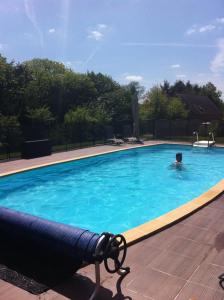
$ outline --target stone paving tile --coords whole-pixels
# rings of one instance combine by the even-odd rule
[[[124,295],[127,295],[127,298],[123,298],[118,296],[118,298],[115,296],[114,300],[126,300],[124,299],[129,300],[156,300],[152,298],[146,295],[145,296],[142,292],[144,291],[141,291],[141,293],[139,293],[132,291],[128,289],[124,289],[123,292]]]
[[[214,218],[212,223],[211,224],[209,228],[209,230],[212,230],[218,232],[223,232],[224,234],[224,221],[223,223],[224,217],[224,211],[221,211],[222,213]]]
[[[0,300],[21,300],[19,299],[26,300],[37,300],[37,297],[25,291],[24,290],[10,284],[2,280],[0,280]]]
[[[165,251],[155,259],[149,266],[159,271],[161,271],[187,280],[197,268],[198,266],[198,261],[194,259],[171,252],[167,251]]]
[[[147,267],[152,262],[158,257],[159,257],[164,250],[159,249],[152,247],[146,243],[145,242],[142,246],[140,251],[139,252],[139,247],[137,245],[133,246],[128,249],[127,257],[125,263],[125,265],[130,266],[131,270],[130,274],[128,274],[123,283],[124,286],[130,282],[136,275],[137,274],[141,274],[143,268]]]
[[[220,286],[218,277],[224,272],[224,268],[220,266],[215,265],[206,263],[201,264],[199,267],[190,279],[191,282],[195,283],[212,288],[221,292],[224,292],[222,288]]]
[[[172,244],[176,237],[174,231],[170,231],[169,229],[167,230],[162,231],[159,233],[154,235],[147,239],[147,244],[152,247],[164,250],[164,249],[168,248]]]
[[[40,295],[38,295],[38,300],[52,300],[54,299],[57,300],[55,299],[60,300],[68,300],[69,298],[62,295],[63,294],[58,294],[58,293],[52,290],[50,290]]]
[[[201,215],[199,211],[198,213],[191,216],[192,217],[187,218],[181,222],[183,223],[181,224],[191,225],[206,229],[209,229],[212,224],[213,224],[214,220],[214,219],[218,218],[217,214],[215,217],[215,214],[210,216],[211,215]]]
[[[217,220],[223,216],[224,211],[213,207],[210,207],[211,203],[208,205],[207,205],[190,216],[181,222],[183,224],[189,224],[200,227],[205,228],[209,228],[209,226],[215,221],[213,220]],[[218,201],[213,201],[216,202]]]
[[[220,196],[218,201],[214,201],[211,203],[209,205],[210,208],[216,208],[214,209],[224,210],[224,196],[220,195],[222,196]]]
[[[126,260],[127,265],[130,261],[131,264],[134,260],[135,261],[139,264],[137,265],[145,266],[147,265],[160,254],[163,250],[164,249],[159,249],[156,247],[151,246],[151,243],[147,242],[150,240],[148,239],[141,242],[141,251],[139,251],[139,249],[138,244],[132,246],[128,248]]]
[[[144,295],[152,298],[158,300],[170,300],[174,298],[184,285],[186,281],[180,278],[168,275],[168,274],[157,271],[149,268],[142,270],[141,274],[135,278],[133,280],[130,284],[128,284],[127,288],[138,293],[142,293]]]
[[[179,294],[175,299],[176,300],[224,300],[224,293],[210,288],[193,283],[187,283],[185,287],[183,288]]]
[[[210,206],[210,204],[203,207],[203,208],[198,210],[197,214],[199,215],[197,216],[202,216],[209,217],[209,218],[215,214],[215,215],[219,214],[218,215],[223,213],[223,211],[219,211],[221,210]],[[192,217],[195,215],[190,216]]]
[[[218,249],[212,249],[212,250],[208,255],[205,261],[207,263],[209,263],[220,266],[223,268],[223,274],[224,272],[224,250],[218,251],[216,250]]]
[[[189,224],[184,224],[180,223],[176,225],[176,236],[182,237],[188,239],[193,240],[197,242],[205,244],[214,245],[216,236],[218,234],[213,231],[208,229],[202,228],[197,227]]]
[[[186,256],[190,258],[194,258],[198,260],[198,262],[199,262],[206,258],[212,246],[200,243],[199,243],[195,241],[179,237],[176,237],[173,241],[172,245],[167,249],[170,251],[172,251],[178,254]]]

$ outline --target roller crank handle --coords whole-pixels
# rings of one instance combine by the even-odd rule
[[[115,273],[122,269],[122,266],[125,260],[127,251],[127,247],[125,238],[121,235],[120,234],[112,237],[108,243],[105,253],[104,263],[106,270],[110,273]],[[114,268],[110,267],[108,261],[110,259],[112,259],[114,263]],[[121,255],[120,260],[119,257],[120,253]]]

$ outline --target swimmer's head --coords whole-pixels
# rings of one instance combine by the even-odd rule
[[[182,161],[182,153],[176,153],[176,162],[181,163]]]

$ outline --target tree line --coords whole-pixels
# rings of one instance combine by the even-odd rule
[[[142,100],[139,102],[140,118],[145,119],[167,118],[171,119],[188,117],[188,110],[177,96],[178,93],[190,93],[209,96],[214,103],[223,111],[223,104],[221,98],[221,92],[211,83],[201,86],[187,82],[178,81],[171,85],[167,80],[162,85],[153,87],[144,93],[142,87],[137,83],[133,82],[127,85],[121,85],[109,76],[100,73],[88,72],[84,74],[75,72],[61,63],[46,59],[34,59],[20,63],[8,62],[6,58],[0,55],[0,143],[15,144],[21,135],[27,139],[43,137],[46,132],[46,128],[54,127],[53,136],[62,144],[66,138],[74,138],[82,132],[84,140],[90,132],[93,125],[100,128],[107,123],[112,125],[122,122],[132,123],[132,99],[137,95]],[[35,132],[34,128],[39,128]]]
[[[110,77],[99,73],[89,72],[85,74],[76,73],[66,67],[61,63],[44,59],[35,59],[21,63],[16,64],[13,62],[8,63],[4,57],[0,56],[0,111],[3,116],[16,116],[18,120],[21,124],[25,124],[29,121],[36,122],[40,119],[40,122],[48,122],[55,119],[59,122],[63,122],[70,119],[67,115],[68,112],[70,116],[77,110],[81,113],[86,109],[85,115],[88,119],[90,115],[95,121],[108,120],[128,119],[131,117],[130,96],[130,89],[126,86],[121,86]],[[80,115],[76,111],[75,115]]]
[[[115,81],[110,76],[99,73],[89,72],[85,74],[77,73],[66,67],[61,63],[45,59],[33,59],[22,63],[8,62],[6,58],[0,55],[0,142],[11,136],[19,136],[19,131],[29,138],[38,138],[43,137],[44,133],[50,126],[55,128],[54,134],[59,138],[65,138],[65,132],[60,132],[62,127],[66,125],[66,131],[70,133],[70,136],[75,136],[75,125],[85,126],[87,128],[89,123],[98,126],[126,120],[131,122],[132,116],[131,102],[133,95],[133,90],[130,85],[121,85]],[[13,128],[14,132],[9,134],[9,128]],[[39,128],[36,131],[32,128]]]
[[[140,113],[141,119],[187,119],[189,111],[182,101],[178,98],[178,94],[199,95],[203,96],[207,96],[211,99],[222,113],[224,110],[224,104],[221,97],[222,95],[221,91],[219,91],[213,83],[209,82],[206,84],[200,86],[197,84],[191,84],[190,81],[184,82],[180,80],[171,85],[168,81],[164,81],[160,86],[156,86],[152,87],[149,91],[145,93],[143,102],[140,108]]]

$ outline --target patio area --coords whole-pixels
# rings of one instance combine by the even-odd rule
[[[120,283],[118,274],[113,275],[106,273],[102,265],[102,287],[98,295],[97,299],[102,300],[117,299],[126,299],[141,300],[139,299],[169,300],[173,299],[178,300],[217,300],[224,299],[224,291],[219,285],[218,276],[224,272],[224,193],[211,203],[189,217],[174,225],[128,248],[127,258],[125,264],[131,268],[131,272]],[[88,298],[95,286],[94,266],[92,265],[82,269],[70,279],[51,290],[49,290],[41,295],[35,296],[7,282],[0,280],[0,299],[12,300],[17,299],[21,300],[36,299],[56,300],[71,299],[83,300]],[[84,149],[76,150],[64,153],[60,153],[47,157],[39,158],[27,161],[23,160],[1,163],[1,174],[12,171],[46,163],[56,161],[92,154],[110,151],[119,147],[109,146],[101,146]],[[129,147],[133,145],[127,145],[123,147]],[[117,292],[116,284],[118,288]]]
[[[61,162],[87,156],[110,152],[118,150],[131,148],[141,146],[143,145],[130,144],[126,144],[119,145],[113,146],[115,145],[103,145],[85,148],[78,149],[64,152],[53,153],[52,155],[36,158],[30,159],[20,159],[2,162],[0,160],[0,175],[2,175],[9,172],[13,172],[19,170],[32,168],[36,166],[51,164],[57,162]],[[153,141],[148,141],[144,142],[144,146],[151,145],[155,145],[160,144],[165,142],[158,140],[157,141],[151,140]]]

